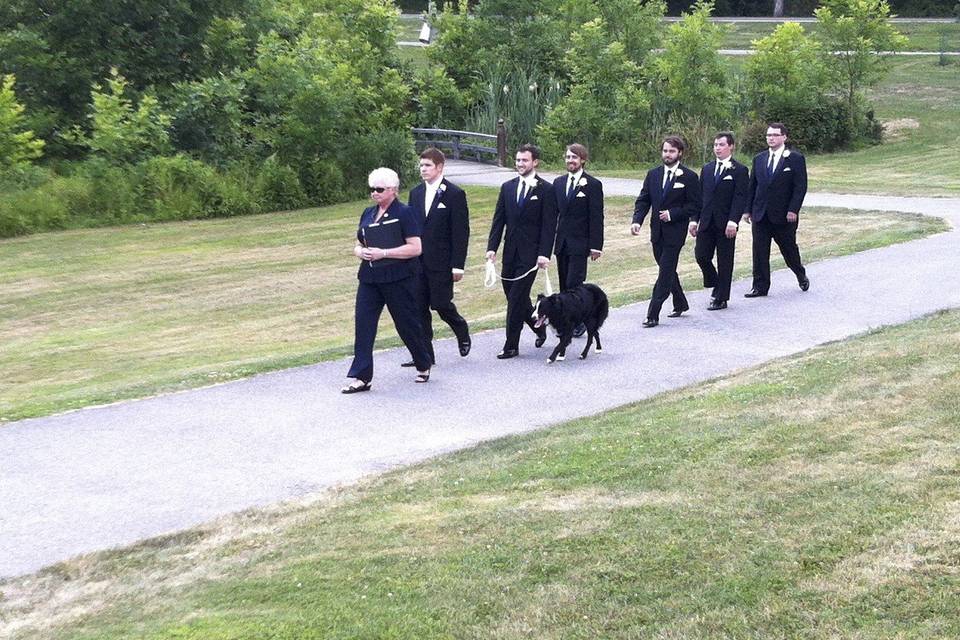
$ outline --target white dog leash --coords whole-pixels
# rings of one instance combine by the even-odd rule
[[[492,288],[496,286],[498,279],[511,282],[521,280],[538,269],[536,265],[521,275],[513,278],[508,278],[498,275],[493,261],[487,260],[486,265],[485,279],[484,283],[486,288]],[[544,289],[547,296],[553,295],[552,285],[546,268],[543,269],[545,282]]]

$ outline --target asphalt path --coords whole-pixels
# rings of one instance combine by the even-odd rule
[[[811,289],[801,293],[790,271],[775,271],[769,298],[745,300],[750,281],[735,282],[729,309],[717,313],[706,312],[708,292],[690,292],[691,313],[679,319],[666,319],[654,330],[641,329],[646,302],[613,310],[602,332],[605,353],[548,365],[545,360],[554,339],[538,351],[529,332],[523,336],[520,358],[501,362],[494,357],[504,341],[502,329],[476,334],[472,355],[460,359],[451,339],[437,343],[437,363],[429,385],[414,384],[412,371],[398,367],[408,356],[401,348],[379,352],[372,392],[348,396],[340,394],[349,362],[342,360],[286,370],[211,387],[6,424],[0,428],[0,578],[24,574],[83,553],[115,547],[188,528],[232,512],[291,499],[503,436],[530,431],[634,402],[886,325],[901,323],[938,310],[960,306],[960,232],[950,231],[929,238],[808,265]],[[956,228],[960,220],[960,199],[896,198],[812,193],[806,204],[918,212],[946,217]],[[464,184],[499,184],[512,174],[502,169],[449,162],[449,177]],[[604,188],[608,194],[636,195],[639,181],[607,179]],[[482,287],[479,276],[468,278],[461,287]],[[474,233],[486,232],[478,214]],[[637,251],[650,251],[638,242]]]

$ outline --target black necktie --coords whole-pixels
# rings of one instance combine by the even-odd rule
[[[767,168],[768,176],[772,176],[774,168],[774,155],[771,151],[769,158]]]
[[[569,180],[566,196],[568,200],[571,198],[574,188],[574,175],[570,175]]]
[[[521,180],[521,188],[517,202],[518,204],[522,204],[526,196],[527,185],[526,182]]]
[[[673,170],[668,170],[666,173],[666,178],[664,184],[664,185],[665,190],[672,181],[673,174]]]
[[[716,163],[715,172],[715,179],[719,176],[722,171],[722,165],[719,161]]]

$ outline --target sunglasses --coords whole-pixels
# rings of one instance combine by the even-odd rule
[[[385,192],[390,187],[370,187],[370,191],[372,192],[381,193]]]

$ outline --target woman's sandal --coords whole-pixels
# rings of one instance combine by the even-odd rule
[[[354,381],[341,389],[341,393],[346,394],[350,394],[362,392],[371,390],[371,382],[364,382],[356,378]]]
[[[415,378],[415,383],[427,383],[430,378],[430,371],[429,369],[424,372],[418,372]]]

